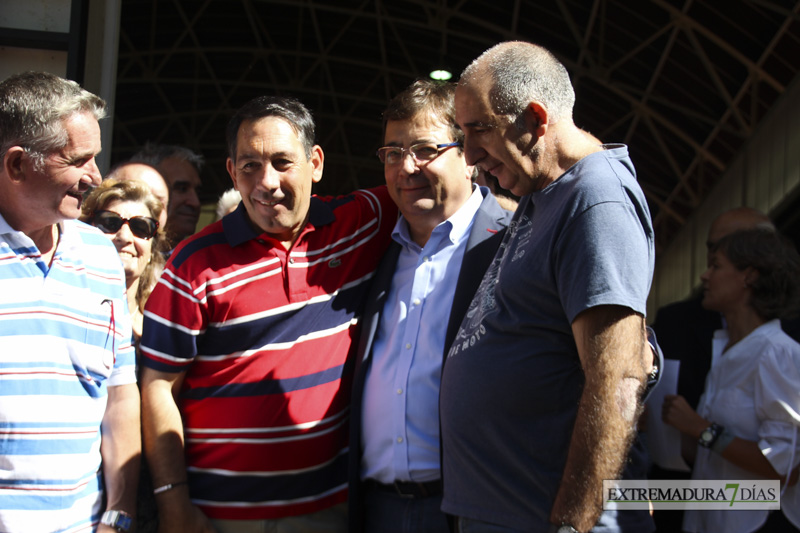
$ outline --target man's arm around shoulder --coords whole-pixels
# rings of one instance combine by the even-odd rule
[[[639,394],[652,365],[652,353],[647,347],[644,319],[640,314],[622,306],[599,306],[585,310],[576,317],[571,325],[585,377],[585,383],[573,432],[564,473],[549,519],[556,524],[568,524],[583,532],[592,529],[602,510],[602,480],[618,477],[633,436],[639,407]]]

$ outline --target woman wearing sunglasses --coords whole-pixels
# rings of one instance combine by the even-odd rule
[[[166,245],[164,237],[157,221],[164,206],[152,193],[145,183],[133,180],[123,181],[107,179],[87,197],[82,206],[82,213],[80,220],[91,224],[103,231],[114,244],[122,261],[126,277],[128,303],[132,319],[135,342],[141,337],[144,305],[161,272],[164,261],[162,252]]]

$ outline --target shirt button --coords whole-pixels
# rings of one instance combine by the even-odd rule
[[[426,255],[423,259],[424,262],[429,262],[430,260],[431,259],[427,256]]]
[[[418,306],[421,304],[421,300],[418,298],[413,301],[413,305]]]
[[[295,262],[296,261],[292,258],[289,259],[289,264],[294,264]]]
[[[405,346],[406,349],[411,349],[411,344],[409,343],[408,342]]]
[[[398,395],[401,395],[403,393],[403,389],[402,388],[398,388],[397,391],[396,391]]]
[[[403,438],[401,437],[397,437],[397,443],[399,444],[403,442]]]
[[[264,245],[262,244],[266,244],[265,243],[264,239],[258,239],[257,241],[258,243]]]

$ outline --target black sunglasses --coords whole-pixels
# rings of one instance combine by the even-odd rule
[[[123,218],[119,214],[109,211],[98,211],[94,216],[91,223],[105,233],[110,234],[117,233],[124,224],[128,224],[129,227],[134,236],[143,239],[151,239],[156,233],[160,223],[154,219],[149,217],[139,216],[128,218]]]

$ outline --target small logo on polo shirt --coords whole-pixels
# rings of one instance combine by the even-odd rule
[[[334,268],[339,267],[342,263],[340,259],[338,258],[333,258],[335,259],[330,260],[328,264],[329,268]]]

